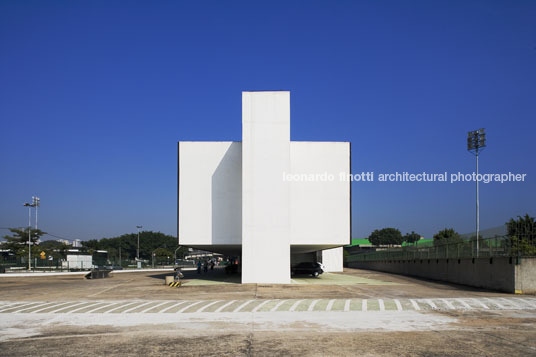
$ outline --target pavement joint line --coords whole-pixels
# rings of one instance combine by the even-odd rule
[[[130,302],[125,305],[121,305],[110,310],[108,310],[105,312],[104,312],[105,314],[112,313],[112,312],[128,306],[133,306],[131,305],[136,304],[139,302]]]
[[[367,299],[363,299],[362,302],[362,311],[365,312],[368,310],[367,301]]]
[[[378,299],[379,306],[379,310],[381,311],[385,311],[385,307],[383,299]]]
[[[475,303],[480,305],[481,306],[485,309],[489,309],[489,307],[483,303],[483,302],[476,298],[471,298],[471,301],[475,302]]]
[[[317,300],[313,300],[307,310],[308,311],[313,311],[315,306],[319,300],[320,299],[315,299]]]
[[[61,306],[62,307],[58,309],[60,310],[66,307],[66,305],[68,305],[72,303],[73,302],[64,302],[62,303],[55,303],[52,305],[47,307],[41,308],[37,310],[32,311],[31,313],[38,313],[42,311],[47,310],[51,308],[53,308],[55,309]],[[50,311],[51,314],[54,311]]]
[[[249,300],[245,302],[236,308],[233,312],[239,312],[243,307],[256,300]]]
[[[299,300],[294,303],[290,308],[289,311],[295,311],[295,310],[300,303],[304,301],[303,299],[301,300]]]
[[[95,306],[95,304],[101,304],[101,302],[90,302],[89,305],[78,308],[74,310],[72,310],[66,313],[68,313],[68,314],[77,312],[78,311],[79,311],[92,306]]]
[[[104,305],[97,308],[92,309],[86,312],[87,313],[93,313],[94,311],[101,310],[99,309],[110,307],[108,306],[115,304],[113,303],[105,303]]]
[[[430,299],[426,299],[424,300],[429,306],[430,304],[431,308],[435,310],[438,309],[437,305]]]
[[[446,299],[441,299],[442,302],[446,305],[448,309],[454,310],[456,309],[450,301]]]
[[[221,306],[217,309],[214,312],[218,313],[222,311],[223,309],[237,301],[238,300],[232,300],[230,301],[225,304]]]
[[[201,303],[206,302],[203,300],[199,300],[201,301],[193,302],[193,303],[186,306],[177,311],[176,313],[182,313],[191,307],[192,307]]]
[[[505,298],[498,298],[502,301],[503,301],[508,304],[512,305],[515,309],[519,309],[520,307],[520,306],[510,300],[508,300]]]
[[[154,301],[151,301],[143,303],[140,305],[139,304],[122,312],[123,313],[128,313],[139,308],[147,305],[153,302]]]
[[[23,311],[30,310],[35,308],[39,308],[44,306],[47,305],[54,304],[50,302],[45,302],[47,303],[38,303],[38,304],[33,306],[27,307],[14,311],[10,312],[13,313],[23,313]]]
[[[495,300],[493,300],[490,298],[486,298],[484,299],[492,304],[494,304],[498,306],[500,310],[501,309],[506,309],[506,307],[500,303]]]
[[[274,312],[277,311],[277,310],[281,305],[287,301],[289,300],[282,300],[278,302],[270,311],[270,312]]]
[[[87,296],[90,297],[94,297],[100,294],[105,292],[116,288],[120,286],[128,283],[134,280],[132,279],[131,279],[124,282],[111,287],[105,289],[93,294]]]
[[[52,310],[47,313],[56,313],[63,310],[72,308],[78,306],[79,306],[85,303],[86,302],[79,302],[81,303],[76,303],[69,306],[64,306],[60,308]]]
[[[455,300],[462,304],[465,308],[470,310],[473,309],[464,299],[460,298],[456,298]]]
[[[403,309],[401,304],[399,300],[398,299],[394,299],[394,302],[396,306],[397,310],[398,311],[402,311]]]
[[[410,301],[414,309],[418,311],[418,310],[422,310],[421,309],[416,301],[412,299],[410,299]]]
[[[153,309],[163,305],[167,303],[169,303],[169,301],[165,301],[161,302],[157,304],[143,310],[138,313],[145,313]]]
[[[252,311],[253,313],[256,312],[263,306],[269,302],[273,300],[265,300],[265,301],[255,307]]]
[[[348,299],[345,301],[344,310],[346,312],[350,311],[350,307],[351,299]]]
[[[165,313],[167,311],[171,310],[171,309],[184,304],[188,302],[189,301],[181,301],[179,302],[174,304],[158,312],[161,313]]]
[[[223,300],[218,300],[214,301],[202,307],[200,307],[202,308],[196,311],[198,312],[202,312],[207,308],[213,305],[222,301]]]

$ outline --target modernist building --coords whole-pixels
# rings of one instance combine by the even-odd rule
[[[342,271],[342,246],[351,243],[351,200],[350,181],[346,179],[350,171],[350,142],[290,142],[290,92],[281,91],[271,92],[242,92],[242,142],[178,142],[178,237],[180,245],[241,257],[242,269],[242,283],[290,283],[290,264],[304,261],[321,261],[329,271]]]

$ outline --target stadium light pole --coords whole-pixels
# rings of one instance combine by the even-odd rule
[[[29,221],[28,226],[28,250],[29,248],[28,255],[28,271],[31,271],[31,208],[34,207],[34,204],[26,203],[24,203],[24,206],[29,208],[28,209],[29,214],[28,217]]]
[[[138,225],[136,227],[138,231],[137,244],[137,259],[139,262],[139,250],[140,252],[139,243],[140,229],[144,228],[142,227],[144,226]]]
[[[479,183],[478,179],[479,169],[479,156],[480,152],[486,147],[486,138],[485,129],[481,127],[481,129],[473,131],[468,132],[467,137],[467,150],[476,156],[476,175],[475,179],[476,183],[476,252],[477,258],[479,255]]]

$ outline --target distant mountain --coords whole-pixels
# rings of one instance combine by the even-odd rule
[[[506,223],[505,225],[495,227],[486,229],[482,229],[479,233],[481,237],[486,238],[492,238],[496,236],[505,236],[507,233]],[[461,235],[462,238],[467,239],[472,238],[470,237],[476,236],[476,231],[473,231],[473,232],[462,234]]]

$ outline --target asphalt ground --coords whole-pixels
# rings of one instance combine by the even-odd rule
[[[343,273],[325,274],[318,279],[297,275],[289,285],[258,284],[237,284],[237,276],[226,276],[222,269],[199,275],[195,272],[185,272],[185,284],[179,288],[164,286],[164,277],[173,273],[147,272],[113,274],[109,279],[86,280],[79,276],[27,277],[0,277],[0,356],[26,356],[163,355],[194,356],[203,355],[256,356],[293,355],[297,356],[394,355],[503,355],[510,352],[519,355],[536,355],[536,297],[507,294],[377,272],[348,269]]]

